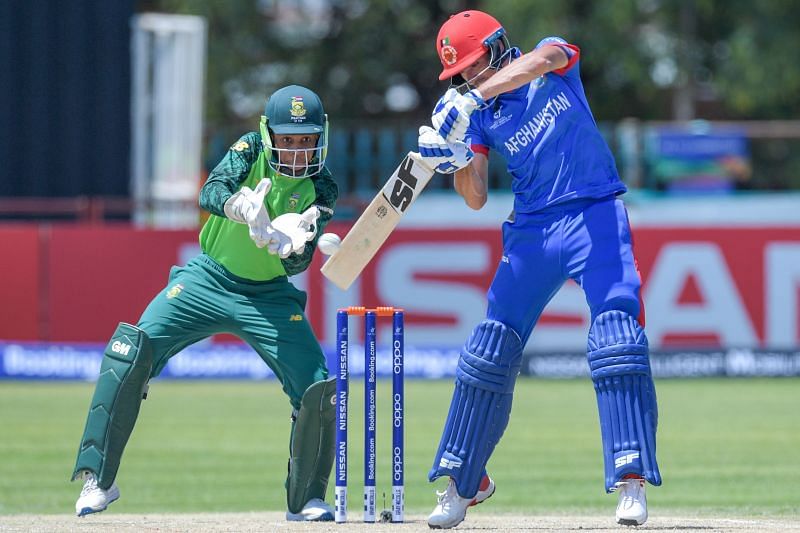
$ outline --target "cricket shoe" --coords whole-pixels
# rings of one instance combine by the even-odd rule
[[[474,506],[483,502],[491,497],[494,493],[496,488],[493,480],[489,476],[485,474],[481,480],[478,491],[473,499],[468,506]]]
[[[473,498],[463,498],[458,494],[455,482],[451,477],[445,491],[441,492],[437,491],[438,502],[428,519],[428,524],[431,529],[447,529],[455,527],[463,521],[466,515],[467,508],[481,503],[493,495],[495,488],[495,484],[488,475],[484,475],[479,486],[479,491]]]
[[[88,514],[100,512],[104,511],[108,506],[120,497],[120,491],[114,482],[108,489],[103,489],[98,486],[96,478],[93,473],[86,473],[84,476],[85,482],[75,506],[77,516],[82,517]]]
[[[334,509],[326,502],[318,498],[313,498],[306,503],[302,510],[298,513],[292,513],[287,510],[286,517],[287,521],[334,521]]]
[[[636,526],[644,524],[648,518],[644,479],[637,477],[635,478],[627,478],[615,484],[615,490],[618,494],[618,504],[616,510],[616,520],[619,525]]]

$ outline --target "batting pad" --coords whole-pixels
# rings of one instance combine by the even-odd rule
[[[335,407],[336,377],[327,380],[317,382],[308,387],[303,396],[300,409],[293,423],[290,441],[290,457],[286,484],[288,509],[290,513],[300,513],[307,502],[314,498],[324,499],[335,455]]]
[[[82,471],[87,470],[96,474],[99,488],[108,489],[115,479],[123,451],[135,424],[152,367],[153,361],[149,338],[144,331],[130,324],[120,322],[105,351],[91,404],[72,479],[76,479]]]
[[[612,492],[616,482],[621,480],[626,474],[638,474],[654,485],[661,485],[661,478],[656,460],[656,444],[657,412],[656,395],[650,367],[648,344],[644,331],[635,318],[622,311],[607,311],[597,316],[589,332],[587,353],[592,378],[596,392],[604,453],[606,492]]]
[[[514,385],[521,366],[522,356],[522,346],[518,334],[500,321],[484,320],[475,328],[461,352],[456,372],[455,388],[441,441],[429,477],[430,482],[444,475],[454,478],[459,495],[470,498],[476,494],[487,462],[507,426],[511,409]]]

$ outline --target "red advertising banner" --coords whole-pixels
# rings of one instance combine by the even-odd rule
[[[120,321],[135,323],[151,299],[166,285],[170,267],[181,262],[181,250],[197,243],[197,231],[136,230],[126,225],[116,226],[63,226],[52,227],[49,249],[44,268],[48,279],[48,340],[63,341],[106,340]]]
[[[654,348],[707,347],[792,348],[800,343],[800,227],[648,227],[634,230],[636,253],[644,282],[642,294],[647,311],[647,334]],[[3,298],[0,340],[105,341],[119,321],[135,322],[150,299],[165,286],[171,264],[182,264],[199,251],[196,231],[135,230],[127,226],[0,226],[0,247],[7,253],[0,269],[0,288]],[[463,228],[439,229],[403,228],[396,230],[352,288],[345,293],[326,281],[318,271],[325,257],[317,253],[310,270],[293,281],[309,293],[308,317],[324,344],[334,341],[336,308],[348,305],[392,305],[406,308],[407,341],[421,346],[444,347],[459,346],[485,313],[485,293],[501,255],[500,228]],[[554,298],[535,329],[528,348],[542,350],[581,350],[585,345],[589,319],[583,294],[577,285],[569,281]],[[327,229],[343,235],[348,226],[333,224]]]
[[[0,296],[2,300],[0,304],[0,338],[33,340],[41,337],[46,318],[40,312],[42,308],[43,289],[41,252],[45,248],[46,230],[34,225],[5,225],[0,228],[0,248],[3,252],[3,257],[0,261]]]
[[[800,344],[800,227],[662,228],[634,229],[635,251],[643,280],[643,298],[647,313],[647,332],[652,346],[659,348],[684,347],[734,347],[789,348]],[[308,271],[308,290],[314,306],[312,320],[325,339],[333,339],[335,307],[356,303],[403,306],[407,311],[408,328],[421,343],[435,345],[460,344],[485,314],[485,293],[501,254],[499,230],[467,228],[443,230],[408,229],[396,231],[346,295],[319,280],[318,267]],[[532,335],[528,348],[546,350],[582,349],[585,345],[589,316],[583,293],[575,283],[568,281],[546,309]]]

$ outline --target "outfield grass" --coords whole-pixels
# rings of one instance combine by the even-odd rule
[[[289,405],[276,382],[162,382],[151,383],[150,398],[145,402],[117,479],[123,495],[112,511],[122,513],[283,510],[289,423]],[[759,515],[788,515],[800,513],[800,379],[755,380],[670,380],[657,382],[660,410],[659,457],[665,485],[647,492],[652,513]],[[488,466],[499,487],[486,511],[540,513],[607,513],[616,502],[603,491],[599,430],[593,391],[588,381],[519,380],[510,426]],[[68,483],[93,386],[89,384],[65,384],[0,382],[0,513],[70,513],[81,486]],[[434,489],[442,486],[428,484],[426,478],[449,403],[452,382],[448,381],[410,381],[406,383],[406,508],[409,513],[426,513],[435,502]],[[350,509],[359,512],[363,478],[361,381],[351,384]],[[389,491],[389,382],[379,382],[379,494]]]

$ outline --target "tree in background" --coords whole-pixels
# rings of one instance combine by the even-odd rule
[[[499,2],[450,0],[229,0],[225,2],[186,0],[151,0],[143,8],[205,16],[209,20],[208,119],[211,128],[255,117],[265,97],[272,89],[293,81],[318,87],[332,115],[351,118],[423,118],[445,86],[429,82],[439,69],[433,43],[439,24],[451,13],[470,8],[486,9],[504,23],[513,41],[527,51],[546,35],[559,34],[584,48],[582,69],[594,110],[603,121],[632,116],[645,119],[695,118],[785,118],[800,115],[800,69],[787,55],[800,47],[800,13],[792,3],[773,0],[755,4],[746,0],[618,0],[614,2],[521,0]]]
[[[617,0],[613,2],[528,0],[482,1],[446,0],[230,0],[224,2],[191,0],[147,0],[141,9],[202,15],[209,21],[206,125],[215,134],[208,158],[215,159],[236,130],[254,126],[267,94],[288,83],[306,84],[317,89],[337,127],[368,121],[410,126],[423,122],[447,84],[435,82],[439,67],[433,42],[440,24],[451,13],[474,8],[489,11],[504,24],[513,42],[527,52],[545,35],[560,35],[582,48],[582,74],[596,116],[599,121],[617,121],[630,116],[641,120],[736,119],[786,119],[800,116],[800,68],[788,55],[800,47],[800,12],[792,2],[773,0],[755,3],[748,0]]]

